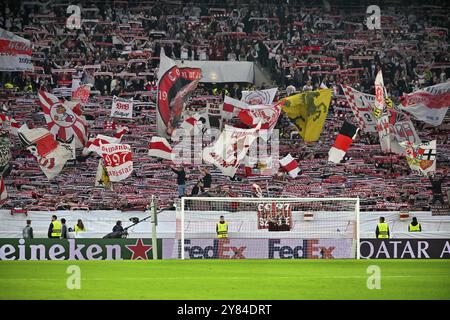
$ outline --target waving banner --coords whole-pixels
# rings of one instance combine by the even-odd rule
[[[404,142],[400,144],[405,147],[406,153],[406,159],[412,171],[416,174],[426,176],[435,172],[436,170],[436,140],[432,141],[415,145],[409,142]]]
[[[118,118],[126,118],[131,119],[133,116],[133,99],[128,100],[114,96],[112,102],[111,114],[111,118],[115,117]]]
[[[158,80],[157,115],[157,125],[158,135],[165,138],[170,138],[172,134],[179,124],[181,116],[184,110],[184,103],[187,98],[196,88],[202,76],[201,69],[197,68],[181,68],[177,67],[174,61],[166,56],[162,48],[160,56],[160,65],[158,73]]]
[[[258,124],[256,128],[252,129],[241,129],[226,125],[224,130],[216,141],[212,146],[206,147],[203,151],[203,160],[214,165],[221,170],[223,174],[233,178],[241,161],[245,158],[250,147],[257,138],[261,124]]]
[[[407,95],[402,98],[402,103],[398,107],[398,108],[407,112],[414,116],[416,119],[432,125],[437,126],[441,124],[450,106],[450,81],[422,89]]]
[[[337,136],[332,148],[330,148],[328,161],[336,163],[340,163],[344,157],[349,148],[351,144],[355,138],[359,130],[356,126],[346,121],[344,121],[343,125],[340,130],[338,136]]]
[[[282,109],[296,126],[301,137],[307,142],[314,142],[318,140],[322,131],[323,125],[327,115],[332,93],[332,89],[325,89],[321,90],[313,91],[298,94],[285,98],[281,101]]]
[[[242,91],[242,96],[241,101],[243,101],[251,105],[268,105],[272,104],[273,101],[277,92],[278,88],[273,88],[269,89],[252,91],[245,91],[247,90]]]
[[[65,164],[72,156],[71,150],[66,148],[55,140],[54,136],[45,128],[30,129],[24,124],[19,130],[19,137],[24,145],[36,159],[41,169],[50,181],[52,179],[61,172]]]
[[[1,28],[0,29],[0,71],[5,71],[9,72],[14,71],[33,71],[33,65],[31,59],[32,51],[31,42],[28,40],[18,36]]]
[[[74,138],[76,147],[83,147],[87,140],[87,123],[85,118],[82,114],[80,103],[68,101],[61,102],[56,96],[40,90],[38,94],[39,96],[40,104],[42,108],[49,131],[61,141],[69,141]]]
[[[107,171],[109,178],[111,182],[115,182],[123,180],[127,178],[132,173],[133,169],[132,155],[131,146],[127,144],[105,144],[100,146],[100,150],[102,157],[104,161],[104,165]]]
[[[357,119],[359,128],[364,132],[368,133],[372,132],[376,132],[376,119],[374,115],[373,107],[375,99],[375,95],[367,94],[356,90],[346,85],[342,85],[342,89],[350,107],[356,118]]]

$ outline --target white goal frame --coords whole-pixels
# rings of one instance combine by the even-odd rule
[[[310,202],[333,201],[355,201],[356,225],[356,259],[360,259],[360,201],[359,197],[353,198],[336,198],[338,197],[330,198],[312,198],[278,197],[264,197],[260,198],[250,197],[181,197],[181,206],[180,210],[181,216],[181,226],[181,259],[184,260],[185,258],[185,228],[185,214],[184,210],[186,201],[192,200],[197,201],[205,201],[212,202],[216,200],[224,202],[248,201],[257,202],[258,200],[267,201],[275,201]]]

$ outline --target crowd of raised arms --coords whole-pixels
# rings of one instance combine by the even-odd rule
[[[413,2],[407,7],[382,8],[381,30],[368,30],[365,22],[367,1],[315,1],[301,5],[294,1],[278,4],[268,1],[117,1],[113,5],[107,2],[81,1],[81,29],[67,29],[67,4],[38,1],[34,2],[6,1],[0,16],[0,27],[32,41],[34,72],[1,73],[0,102],[4,113],[31,127],[47,127],[40,107],[36,102],[39,88],[60,97],[70,97],[71,80],[75,78],[92,85],[91,95],[84,111],[92,137],[98,134],[113,135],[110,113],[112,95],[138,100],[133,121],[115,120],[117,126],[127,126],[130,132],[121,141],[132,146],[134,167],[132,175],[109,190],[93,186],[98,162],[94,156],[71,163],[53,180],[49,181],[16,137],[12,137],[12,167],[5,183],[9,198],[4,207],[24,207],[37,210],[72,208],[142,210],[148,204],[150,195],[157,194],[163,206],[178,198],[176,177],[166,162],[147,156],[148,144],[156,132],[156,76],[161,48],[173,59],[202,60],[254,61],[271,79],[263,88],[278,87],[277,99],[287,95],[286,88],[294,86],[295,92],[319,89],[320,84],[333,89],[333,97],[320,139],[315,143],[305,143],[296,133],[296,129],[282,113],[276,126],[280,133],[280,159],[289,153],[299,161],[301,173],[295,180],[281,173],[268,178],[248,178],[241,167],[233,180],[207,164],[186,166],[186,194],[190,193],[202,175],[199,169],[209,167],[213,182],[209,193],[224,196],[250,196],[253,182],[258,183],[263,194],[272,196],[321,197],[360,196],[362,210],[428,209],[431,191],[430,179],[412,174],[404,157],[381,153],[378,136],[360,133],[347,153],[343,165],[331,165],[328,161],[328,152],[344,120],[355,121],[340,85],[345,84],[363,92],[374,94],[374,81],[378,70],[382,70],[387,91],[395,104],[403,94],[446,81],[450,75],[449,32],[450,7],[444,1],[422,4]],[[449,116],[440,126],[434,127],[412,120],[422,141],[437,140],[438,180],[450,165]],[[228,83],[224,84],[200,84],[193,96],[199,98],[219,92],[219,100],[226,94],[238,99],[243,89],[262,89],[248,83]],[[443,179],[443,186],[450,185],[450,179]]]

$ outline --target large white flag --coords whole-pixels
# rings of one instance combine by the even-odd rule
[[[33,66],[31,58],[32,52],[31,42],[10,32],[0,28],[0,71],[5,71],[9,72],[14,71],[33,71]]]
[[[354,89],[354,88],[344,85],[342,85],[342,89],[350,107],[354,114],[358,122],[358,127],[364,132],[377,132],[376,127],[377,121],[374,115],[374,107],[375,95],[367,94]]]
[[[212,146],[208,147],[203,150],[203,158],[205,162],[213,164],[221,170],[223,174],[232,177],[234,176],[240,163],[246,156],[249,149],[258,136],[258,132],[262,124],[258,124],[256,128],[252,129],[241,129],[226,125],[225,128],[217,140]]]
[[[425,88],[404,96],[401,104],[398,108],[407,112],[414,116],[417,119],[432,125],[437,126],[441,124],[450,106],[450,81]]]
[[[272,88],[270,89],[251,91],[245,91],[247,90],[242,91],[242,96],[241,101],[243,101],[251,105],[264,105],[272,104],[278,89],[276,88]]]
[[[60,173],[67,161],[72,158],[72,150],[66,148],[55,140],[54,136],[45,128],[30,129],[24,124],[19,130],[19,137],[25,146],[37,160],[40,167],[49,180],[50,180]]]

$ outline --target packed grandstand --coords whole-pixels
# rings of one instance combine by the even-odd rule
[[[88,139],[100,134],[112,137],[118,128],[127,127],[129,132],[123,135],[121,143],[130,145],[133,156],[133,171],[125,180],[113,183],[112,190],[96,185],[98,158],[94,153],[86,157],[78,147],[76,159],[68,162],[59,174],[49,180],[28,149],[24,148],[18,136],[11,134],[11,162],[4,174],[4,186],[8,196],[2,204],[3,208],[22,208],[41,211],[64,209],[80,210],[142,210],[147,206],[151,195],[157,195],[162,206],[173,203],[178,197],[177,177],[170,168],[171,161],[148,156],[150,142],[157,134],[157,114],[158,70],[162,47],[167,57],[174,60],[252,62],[267,81],[245,82],[200,82],[186,104],[187,110],[193,105],[222,108],[225,97],[241,100],[243,91],[278,88],[274,102],[299,93],[326,88],[332,89],[331,103],[318,141],[305,142],[286,113],[282,111],[275,126],[279,131],[279,158],[290,155],[297,160],[300,170],[294,179],[282,170],[272,175],[250,174],[242,164],[232,178],[208,163],[185,165],[187,175],[186,193],[190,194],[202,174],[198,169],[209,168],[213,181],[207,195],[238,197],[255,196],[254,183],[265,197],[360,197],[362,211],[430,210],[432,187],[429,177],[413,173],[404,155],[382,152],[378,135],[360,130],[340,164],[329,162],[329,153],[344,122],[359,124],[343,90],[347,86],[374,96],[376,74],[382,69],[386,90],[394,105],[400,105],[402,96],[448,81],[450,74],[449,38],[450,8],[445,1],[413,2],[408,6],[385,6],[381,14],[381,30],[369,30],[365,24],[367,1],[316,1],[301,4],[297,1],[281,4],[265,1],[115,1],[111,3],[99,1],[81,1],[81,29],[69,29],[66,24],[68,17],[67,3],[7,1],[0,15],[0,27],[31,41],[33,70],[24,72],[2,72],[0,94],[2,114],[30,128],[47,128],[47,121],[38,94],[40,90],[71,101],[73,89],[80,83],[91,85],[89,98],[82,108],[87,124]],[[436,172],[444,190],[449,189],[450,179],[444,179],[450,164],[450,119],[448,112],[440,125],[431,125],[410,116],[418,136],[422,142],[436,140]],[[133,119],[110,118],[113,96],[133,100]]]

